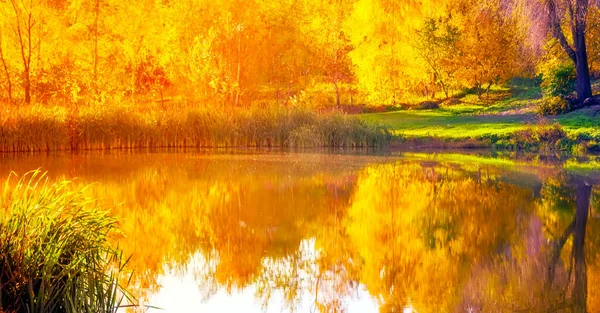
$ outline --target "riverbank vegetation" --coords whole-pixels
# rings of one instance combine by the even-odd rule
[[[40,171],[33,171],[16,180],[10,178],[5,181],[0,199],[0,312],[10,312],[21,313],[29,312],[92,313],[113,313],[127,294],[123,288],[126,281],[123,276],[125,260],[119,250],[115,249],[108,236],[115,230],[116,220],[110,217],[108,212],[95,206],[94,202],[82,196],[85,190],[70,190],[69,182],[63,181],[51,184]]]
[[[370,147],[385,145],[390,137],[386,128],[379,123],[366,121],[355,116],[350,116],[335,112],[317,112],[309,109],[276,107],[268,110],[259,108],[253,109],[217,110],[202,108],[187,107],[179,111],[162,109],[150,106],[142,110],[138,107],[124,106],[98,106],[82,108],[75,112],[64,108],[37,106],[10,108],[0,119],[0,152],[22,152],[41,151],[140,148],[190,148],[223,147]]]

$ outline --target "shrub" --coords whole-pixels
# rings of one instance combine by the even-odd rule
[[[83,190],[70,191],[68,181],[50,184],[43,173],[35,171],[25,175],[14,185],[8,178],[0,198],[0,311],[20,313],[30,312],[87,313],[103,313],[114,312],[126,293],[119,284],[125,262],[120,252],[112,247],[108,240],[109,233],[113,231],[116,221],[108,216],[107,212],[92,205],[91,200],[82,197]]]
[[[576,79],[575,70],[573,65],[559,64],[551,65],[547,68],[542,69],[542,81],[541,86],[542,90],[546,96],[557,97],[566,97],[572,94],[575,89]]]
[[[425,110],[438,109],[439,107],[439,102],[433,101],[424,101],[414,106],[413,109],[418,110]]]
[[[538,113],[543,116],[551,115],[555,115],[567,113],[573,110],[573,106],[572,102],[567,99],[563,98],[559,96],[547,96],[542,99],[538,108]]]
[[[512,140],[517,147],[525,150],[542,148],[562,150],[570,150],[574,143],[575,142],[567,138],[567,135],[563,128],[558,124],[551,124],[553,125],[543,124],[534,125],[523,130],[515,133]]]
[[[555,123],[551,125],[538,125],[534,130],[534,139],[541,142],[555,143],[555,142],[566,137],[566,133],[560,125]]]

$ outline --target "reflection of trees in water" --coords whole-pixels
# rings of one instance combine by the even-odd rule
[[[588,273],[585,250],[586,229],[591,230],[593,239],[598,237],[597,227],[587,227],[592,193],[592,181],[579,177],[561,176],[551,179],[542,187],[541,198],[538,202],[537,215],[530,220],[530,227],[519,243],[513,245],[510,252],[499,256],[488,264],[475,266],[470,279],[465,288],[462,309],[472,309],[476,312],[496,311],[507,312],[582,312],[598,310],[588,304]],[[588,245],[587,251],[597,250],[597,246]],[[598,300],[591,298],[593,302]]]
[[[381,302],[381,311],[388,312],[398,311],[410,304],[419,312],[436,312],[453,311],[457,304],[457,297],[469,273],[471,264],[485,263],[488,258],[512,243],[522,233],[520,220],[532,213],[531,190],[500,181],[498,172],[470,173],[436,164],[418,165],[400,163],[392,166],[386,165],[370,167],[360,176],[347,219],[349,238],[357,249],[363,263],[360,273],[360,280]]]
[[[122,248],[133,255],[131,265],[137,268],[138,285],[145,291],[157,289],[156,280],[168,264],[183,273],[190,265],[207,299],[221,289],[233,292],[251,287],[265,304],[275,296],[284,298],[290,308],[298,307],[302,297],[309,296],[316,312],[340,312],[346,309],[345,296],[354,297],[362,287],[380,302],[382,312],[395,312],[410,304],[418,312],[449,312],[470,309],[485,311],[572,311],[575,304],[597,312],[600,297],[590,285],[599,280],[595,263],[599,241],[598,227],[584,226],[597,223],[597,219],[585,220],[590,214],[572,199],[584,199],[589,186],[563,176],[548,175],[541,184],[529,176],[509,175],[492,167],[469,168],[432,162],[419,164],[404,162],[369,166],[358,172],[322,173],[321,169],[306,170],[299,174],[284,168],[248,168],[224,162],[217,166],[194,165],[194,170],[175,170],[153,166],[125,178],[96,185],[91,191],[110,204],[123,203],[114,210],[121,216],[125,239],[120,241]]]
[[[191,167],[149,166],[118,179],[109,179],[89,189],[93,196],[102,200],[106,206],[113,207],[121,221],[120,226],[123,232],[118,244],[128,254],[133,254],[129,265],[135,269],[135,293],[141,297],[160,288],[155,280],[167,270],[182,273],[186,271],[194,255],[199,253],[206,257],[206,270],[199,283],[203,290],[215,290],[223,288],[231,292],[242,289],[260,280],[275,279],[272,268],[289,258],[288,264],[295,265],[294,257],[301,243],[307,236],[307,230],[336,207],[344,207],[348,201],[355,179],[351,171],[323,169],[318,167],[298,169],[283,162],[279,164],[212,162],[193,163]],[[289,285],[285,294],[291,294],[293,286]],[[268,266],[265,260],[272,260]]]
[[[592,231],[591,241],[598,241],[598,227],[587,227],[592,186],[590,181],[580,178],[565,178],[544,182],[541,192],[537,183],[527,182],[503,173],[482,171],[466,172],[458,168],[451,169],[439,164],[426,164],[423,169],[399,164],[395,166],[375,166],[365,170],[359,178],[348,217],[348,233],[364,263],[360,271],[360,282],[366,284],[370,292],[381,300],[382,311],[397,311],[410,304],[419,312],[469,311],[478,312],[583,312],[598,300],[587,294],[590,284],[586,276],[596,271],[587,268],[585,250],[595,252],[598,245],[592,245],[585,231]],[[542,196],[542,200],[531,202],[532,196]]]

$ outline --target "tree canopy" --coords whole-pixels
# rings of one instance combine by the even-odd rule
[[[462,0],[393,1],[385,0],[272,1],[258,0],[193,1],[173,0],[142,1],[88,0],[10,0],[0,2],[0,98],[12,102],[58,102],[68,105],[126,99],[148,101],[182,99],[210,105],[248,105],[263,101],[274,101],[284,105],[305,101],[345,104],[393,104],[415,97],[448,97],[464,88],[475,88],[480,96],[493,84],[504,82],[514,77],[534,76],[536,66],[548,60],[543,57],[545,43],[555,41],[564,49],[555,53],[558,57],[575,62],[577,72],[585,75],[588,59],[594,71],[598,70],[598,34],[600,27],[592,17],[599,15],[596,6],[585,1],[488,0],[475,2]],[[587,34],[589,58],[583,59],[581,38]],[[579,81],[581,97],[589,97],[592,93]],[[539,9],[548,14],[531,13]]]

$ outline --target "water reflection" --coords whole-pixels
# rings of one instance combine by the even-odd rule
[[[598,221],[599,181],[595,172],[575,176],[558,166],[508,170],[475,163],[418,161],[360,156],[306,155],[218,156],[145,154],[107,157],[87,156],[5,161],[0,169],[27,170],[41,165],[53,176],[81,177],[79,183],[98,181],[89,192],[112,208],[120,218],[122,233],[115,238],[127,254],[132,254],[130,266],[136,269],[133,290],[140,300],[173,312],[571,312],[600,312],[600,295],[596,287],[600,278],[598,263],[600,237]]]

